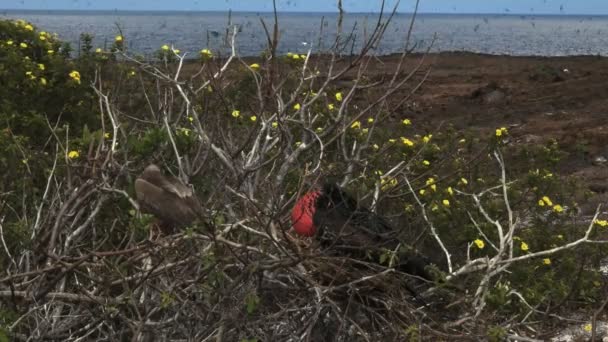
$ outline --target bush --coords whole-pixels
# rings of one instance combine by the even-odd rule
[[[0,118],[7,128],[0,133],[0,166],[11,171],[2,184],[3,246],[0,263],[7,272],[0,290],[13,306],[0,305],[3,330],[17,337],[36,331],[37,337],[56,337],[69,330],[75,336],[134,338],[138,334],[153,336],[157,325],[167,327],[157,338],[183,338],[224,334],[228,340],[278,340],[294,335],[336,334],[336,338],[352,338],[355,333],[371,339],[419,339],[447,329],[443,321],[471,318],[464,330],[498,341],[513,332],[507,323],[523,317],[545,318],[556,310],[584,309],[602,299],[602,280],[596,266],[607,253],[603,244],[585,244],[600,237],[600,222],[581,221],[576,209],[577,182],[555,172],[555,165],[563,155],[555,142],[544,146],[513,146],[505,126],[486,132],[459,132],[450,127],[425,127],[399,110],[402,97],[397,96],[416,76],[396,70],[395,82],[375,83],[365,67],[375,60],[367,55],[382,31],[373,33],[357,58],[340,58],[340,39],[331,54],[311,57],[302,54],[274,55],[272,45],[261,60],[245,61],[234,55],[222,57],[203,47],[196,61],[187,61],[176,47],[161,45],[153,61],[131,56],[124,48],[125,37],[119,34],[109,52],[93,47],[91,35],[83,35],[78,58],[70,58],[70,46],[24,22],[0,21],[0,84]],[[440,279],[434,284],[417,284],[421,296],[414,299],[405,286],[413,281],[390,267],[395,251],[387,251],[377,260],[330,257],[292,236],[286,214],[298,195],[326,179],[334,179],[397,226],[404,249],[429,253]],[[207,211],[202,221],[153,243],[147,241],[155,218],[139,213],[133,193],[133,181],[145,166],[153,162],[193,185]],[[26,302],[49,306],[15,325]],[[69,316],[106,322],[94,326]],[[415,300],[427,301],[429,305],[418,307]],[[37,321],[56,322],[42,328]]]

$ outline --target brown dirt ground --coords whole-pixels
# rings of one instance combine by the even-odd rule
[[[408,115],[428,126],[436,126],[442,123],[450,123],[457,128],[490,131],[503,126],[509,127],[509,132],[515,143],[525,144],[542,143],[554,138],[568,155],[558,166],[560,174],[580,176],[604,203],[608,198],[608,163],[599,164],[593,161],[599,157],[608,158],[608,58],[591,56],[569,57],[525,57],[497,56],[468,53],[440,53],[426,56],[425,66],[430,66],[431,70],[428,78],[405,106],[403,115]],[[395,55],[381,58],[384,66],[376,66],[376,73],[388,76],[395,69],[398,59]],[[408,66],[413,66],[419,56],[412,56]]]

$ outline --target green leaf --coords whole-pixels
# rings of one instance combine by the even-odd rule
[[[246,309],[248,314],[252,314],[257,308],[260,302],[260,300],[258,296],[254,293],[250,293],[246,298],[245,300],[246,304]]]

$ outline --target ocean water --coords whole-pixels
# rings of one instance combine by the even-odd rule
[[[221,53],[228,53],[225,39],[227,28],[235,24],[239,32],[236,38],[237,51],[242,56],[257,56],[267,47],[262,19],[272,31],[273,17],[271,13],[236,12],[230,15],[226,12],[135,12],[89,11],[85,12],[67,11],[0,11],[0,18],[24,19],[33,23],[42,30],[58,33],[60,38],[78,47],[80,32],[93,34],[95,47],[105,47],[110,45],[120,29],[125,37],[127,46],[131,52],[150,55],[164,44],[169,44],[194,57],[201,48],[209,48]],[[450,51],[467,51],[494,54],[555,56],[576,55],[608,55],[608,16],[542,16],[419,14],[415,22],[409,46],[418,51],[426,51],[430,46],[431,52]],[[277,50],[281,53],[291,52],[306,53],[310,48],[314,53],[326,51],[335,40],[337,15],[333,13],[279,13],[280,44]],[[381,55],[403,51],[412,14],[397,14],[387,27],[381,43],[374,48],[373,53]],[[378,14],[357,14],[346,14],[343,25],[343,32],[353,33],[355,50],[373,29],[378,19]],[[350,46],[345,52],[350,53]]]

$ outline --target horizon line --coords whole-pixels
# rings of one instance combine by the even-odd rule
[[[0,8],[0,12],[118,12],[126,13],[130,12],[175,13],[224,13],[228,12],[237,13],[273,13],[273,11],[262,10],[258,11],[244,10],[234,10],[230,9],[224,10],[173,10],[151,9],[138,10],[128,9],[38,9],[34,9]],[[608,13],[602,14],[580,13],[530,13],[508,12],[417,12],[417,15],[492,15],[515,16],[590,16],[595,17],[608,16]],[[277,13],[296,14],[338,14],[338,11],[277,11]],[[391,11],[380,12],[352,11],[354,12],[345,11],[346,14],[384,14],[389,15]],[[412,14],[415,12],[403,12],[397,11],[396,14]]]

